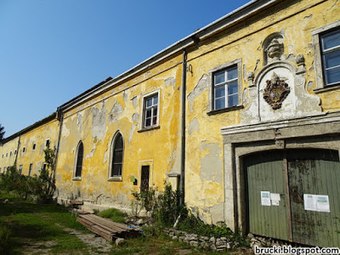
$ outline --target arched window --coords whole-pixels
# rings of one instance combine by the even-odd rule
[[[76,157],[75,173],[74,177],[76,178],[80,178],[82,173],[83,159],[84,151],[84,147],[82,141],[81,141],[78,143]]]
[[[114,138],[111,145],[111,163],[110,176],[108,177],[121,177],[122,173],[123,159],[123,153],[124,149],[123,138],[120,132],[118,132],[114,137]]]

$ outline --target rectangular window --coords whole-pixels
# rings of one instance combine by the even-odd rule
[[[20,165],[19,168],[19,173],[22,174],[23,166],[24,165]]]
[[[48,139],[47,138],[45,146],[48,147],[50,146],[50,140]]]
[[[322,59],[322,63],[324,78],[325,86],[335,85],[340,83],[340,28],[320,35],[320,44]]]
[[[35,150],[36,148],[36,144],[33,144],[32,149]]]
[[[29,168],[28,176],[31,176],[32,171],[33,167],[33,163],[30,163]]]
[[[143,192],[147,191],[149,190],[149,186],[150,170],[150,166],[148,165],[143,165],[141,169],[141,182],[140,191]]]
[[[143,124],[143,128],[148,128],[153,127],[158,125],[158,93],[157,93],[150,96],[145,97],[144,99]]]
[[[213,73],[213,109],[215,110],[227,108],[239,105],[238,104],[238,70],[237,65],[233,65],[229,67],[219,71]]]

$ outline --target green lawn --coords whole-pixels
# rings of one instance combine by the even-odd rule
[[[13,254],[90,254],[114,254],[163,255],[182,254],[180,255],[217,254],[222,254],[194,249],[185,244],[175,241],[163,235],[143,236],[127,240],[122,246],[117,247],[113,243],[111,248],[105,241],[104,244],[109,248],[104,251],[100,248],[93,246],[90,242],[85,239],[80,239],[79,236],[94,236],[77,222],[75,216],[62,206],[51,204],[36,204],[12,198],[11,197],[7,203],[3,203],[4,197],[0,195],[0,254],[8,255]],[[109,218],[111,218],[114,213],[110,210]]]
[[[9,228],[10,236],[9,240],[3,240],[5,235],[0,233],[0,239],[2,239],[0,249],[0,254],[2,249],[4,254],[19,254],[30,247],[34,246],[39,247],[39,244],[43,247],[45,243],[48,245],[49,253],[62,253],[66,252],[70,254],[82,252],[85,255],[88,247],[74,235],[69,234],[64,230],[68,228],[84,231],[84,228],[76,221],[75,217],[62,206],[51,204],[36,204],[10,199],[8,203],[0,203],[0,224],[2,231]]]

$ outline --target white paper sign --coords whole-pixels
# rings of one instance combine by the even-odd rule
[[[328,195],[317,195],[316,202],[317,211],[322,212],[330,212],[329,199]]]
[[[271,206],[271,202],[270,193],[269,191],[261,191],[261,205],[264,206]]]
[[[316,211],[316,202],[315,195],[309,194],[304,194],[304,209],[310,211]]]
[[[330,212],[329,198],[328,195],[320,195],[308,194],[304,194],[304,209],[309,211],[326,212]]]
[[[270,194],[271,204],[273,206],[279,206],[280,202],[280,194],[278,193],[272,193]]]

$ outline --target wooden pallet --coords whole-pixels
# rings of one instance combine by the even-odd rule
[[[138,229],[130,228],[127,225],[119,223],[114,222],[108,219],[103,218],[93,214],[79,214],[77,219],[80,223],[86,227],[92,232],[100,236],[109,241],[113,241],[118,238],[123,238],[134,237],[140,234]]]

